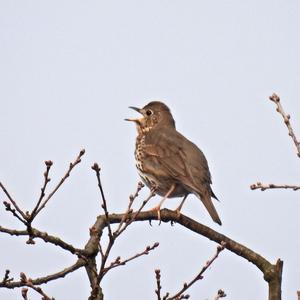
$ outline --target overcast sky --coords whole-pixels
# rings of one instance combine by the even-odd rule
[[[81,1],[0,1],[0,180],[4,183],[21,207],[30,210],[38,198],[43,179],[44,160],[50,159],[54,161],[51,177],[52,187],[64,173],[68,165],[83,147],[87,150],[85,157],[59,192],[35,221],[34,226],[62,238],[78,247],[83,247],[89,236],[89,228],[101,212],[96,179],[90,167],[96,160],[101,166],[103,183],[110,212],[121,212],[126,208],[129,194],[133,192],[139,179],[134,164],[135,127],[123,118],[137,116],[127,106],[142,106],[154,99],[163,101],[171,108],[178,130],[199,146],[207,157],[213,179],[213,190],[221,201],[215,204],[223,224],[222,228],[213,222],[196,196],[189,196],[182,212],[256,251],[274,264],[279,257],[284,261],[283,282],[283,299],[296,299],[296,291],[300,289],[299,248],[300,209],[299,192],[275,190],[262,192],[249,190],[250,184],[259,181],[265,182],[299,184],[299,159],[285,126],[268,97],[274,92],[280,95],[285,109],[291,116],[292,124],[300,139],[300,2],[295,0],[237,1],[179,1],[175,0]],[[125,258],[143,250],[145,246],[160,241],[160,247],[154,252],[108,274],[102,283],[106,299],[155,299],[155,268],[161,268],[163,292],[175,292],[195,275],[203,265],[215,252],[216,244],[177,225],[163,224],[159,227],[155,221],[151,227],[146,223],[134,224],[118,241],[113,251],[111,259],[119,255]],[[267,299],[267,286],[260,271],[248,262],[225,250],[206,274],[204,280],[194,285],[190,290],[191,299],[211,299],[221,287],[226,291],[228,299]],[[74,263],[74,257],[56,247],[38,241],[35,246],[28,246],[23,239],[0,234],[0,275],[8,268],[16,280],[21,271],[34,278],[58,271]],[[81,270],[44,287],[45,292],[56,299],[87,299],[90,291],[86,273]],[[0,211],[0,225],[10,228],[23,228],[3,207]],[[22,299],[20,291],[0,289],[0,298],[8,300]],[[181,199],[169,199],[164,205],[169,208],[176,208]],[[160,200],[157,196],[147,207],[151,208]],[[31,300],[40,299],[32,290],[29,295]],[[146,187],[139,201],[148,194]],[[1,202],[6,198],[0,193]]]

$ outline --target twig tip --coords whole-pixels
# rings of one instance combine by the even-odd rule
[[[99,167],[98,163],[95,162],[92,166],[91,168],[95,171],[98,172],[100,172],[101,168]]]
[[[53,165],[53,161],[49,160],[47,160],[44,162],[47,167],[51,167]]]

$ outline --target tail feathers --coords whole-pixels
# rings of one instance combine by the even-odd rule
[[[216,210],[212,202],[212,200],[210,196],[208,195],[203,195],[199,197],[198,193],[197,196],[200,198],[204,205],[214,222],[219,223],[217,224],[222,225],[222,223]]]
[[[217,197],[211,189],[211,196],[218,201],[220,201]]]

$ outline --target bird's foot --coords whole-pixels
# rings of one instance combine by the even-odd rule
[[[177,217],[180,217],[181,213],[179,209],[175,209],[174,212],[175,212]]]
[[[160,211],[161,213],[160,206],[161,205],[157,206],[151,209],[151,211],[153,211],[157,212],[157,216],[159,223],[160,226],[161,222],[161,215]]]
[[[180,206],[178,207],[173,211],[175,212],[177,217],[180,217],[181,213],[181,207]]]

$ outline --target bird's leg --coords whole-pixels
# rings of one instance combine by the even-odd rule
[[[175,210],[175,211],[177,214],[178,217],[180,214],[180,212],[185,201],[188,195],[189,194],[186,194],[180,204]]]
[[[159,220],[161,224],[161,220],[160,211],[161,206],[164,202],[171,194],[174,190],[176,186],[176,184],[172,184],[171,188],[169,190],[165,195],[162,200],[161,200],[157,206],[152,209],[153,211],[157,211],[158,216],[158,220]]]

